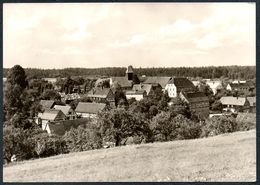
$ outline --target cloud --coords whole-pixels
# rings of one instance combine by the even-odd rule
[[[132,35],[131,38],[130,38],[126,41],[118,41],[118,40],[115,42],[111,44],[109,44],[110,47],[115,48],[125,47],[129,47],[143,43],[145,40],[145,35],[141,34],[134,34],[136,35]]]
[[[62,34],[62,39],[66,40],[73,41],[83,40],[92,36],[92,34],[83,30],[78,30],[80,31],[76,31],[73,33],[67,33],[63,35]]]
[[[162,66],[209,65],[246,64],[255,64],[255,5],[243,3],[201,3],[197,4],[167,3],[160,4],[148,3],[129,3],[125,4],[117,3],[95,3],[77,4],[56,3],[52,4],[12,4],[4,5],[3,36],[4,67],[11,67],[17,63],[27,67],[44,67],[44,68],[77,66],[88,67],[117,66],[126,66],[130,63],[137,66]],[[230,53],[237,52],[235,56]]]

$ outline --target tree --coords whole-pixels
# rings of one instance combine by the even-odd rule
[[[25,89],[28,84],[28,83],[26,79],[26,75],[24,69],[19,65],[15,65],[15,66],[11,68],[8,74],[7,79],[7,83],[11,84],[11,86],[19,85],[23,91],[24,88]]]
[[[41,97],[41,99],[46,100],[51,100],[60,101],[61,99],[61,97],[59,93],[58,93],[54,90],[49,90],[49,89],[45,91],[44,92]]]
[[[103,113],[98,115],[98,123],[101,135],[104,141],[109,142],[107,141],[114,142],[116,146],[120,145],[123,145],[125,140],[129,137],[140,137],[148,143],[151,139],[151,133],[149,128],[148,123],[144,116],[140,114],[122,109],[111,109],[113,110],[102,112]]]
[[[172,118],[170,113],[168,112],[162,112],[158,114],[157,114],[151,121],[149,126],[153,133],[154,139],[156,141],[168,141],[169,139],[170,134],[172,133],[175,128],[175,127],[172,123],[174,122],[171,122]]]
[[[4,91],[4,106],[7,114],[7,118],[10,119],[14,114],[18,112],[22,112],[23,106],[22,98],[24,94],[24,91],[28,83],[26,80],[26,75],[24,70],[21,66],[17,65],[16,65],[12,68],[11,68],[9,72],[7,78],[7,82]]]
[[[125,94],[120,86],[118,86],[115,91],[115,106],[117,107],[119,105],[119,102],[121,102],[120,104],[122,105],[128,105],[127,99],[125,95]]]
[[[212,110],[215,111],[220,111],[221,113],[223,106],[222,108],[222,103],[218,100],[216,101],[212,104]]]
[[[98,128],[91,127],[93,128],[85,128],[81,126],[80,125],[77,129],[73,128],[64,135],[63,138],[67,145],[67,148],[69,152],[77,152],[95,149],[101,148],[102,146],[102,140],[100,134],[97,129]]]
[[[205,124],[202,129],[202,136],[211,136],[218,135],[220,134],[233,132],[237,130],[237,123],[235,119],[231,117],[226,116],[222,116],[220,117],[213,117],[206,120]]]

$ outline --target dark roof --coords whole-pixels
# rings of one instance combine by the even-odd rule
[[[76,110],[76,112],[85,113],[97,114],[99,111],[103,110],[106,106],[106,104],[102,103],[91,103],[83,102],[79,102],[77,107],[76,108],[75,112]]]
[[[147,95],[149,94],[153,86],[151,85],[153,84],[135,84],[133,87],[133,91],[146,91]]]
[[[202,92],[195,92],[183,93],[182,91],[182,93],[189,103],[204,101],[209,101],[208,97]]]
[[[223,105],[232,105],[243,106],[246,102],[246,98],[244,97],[239,97],[227,96],[225,97],[221,97],[221,98],[220,100]]]
[[[131,65],[127,67],[126,73],[133,73],[133,69],[132,65]]]
[[[169,80],[168,84],[173,84],[178,88],[192,88],[196,87],[194,85],[189,79],[180,77],[174,77],[176,78],[171,78],[173,79]]]
[[[171,79],[173,77],[147,77],[147,79],[142,83],[147,84],[157,84],[161,85],[162,88],[166,88],[165,87]]]
[[[108,95],[110,91],[110,88],[94,88],[88,92],[87,96],[90,97],[94,97],[107,98]]]
[[[41,100],[40,102],[40,106],[41,104],[43,108],[45,108],[49,109],[53,107],[55,103],[55,101],[53,100]]]
[[[132,82],[130,81],[125,77],[111,77],[112,81],[113,84],[117,84],[116,83],[120,85],[122,87],[132,87]]]
[[[64,114],[61,110],[51,109],[46,109],[43,113],[39,113],[38,116],[40,118],[44,120],[47,120],[54,121],[58,115],[59,114]],[[64,116],[65,118],[65,115]]]
[[[63,135],[72,128],[76,128],[80,125],[85,125],[89,123],[90,121],[90,119],[88,118],[79,118],[81,119],[69,120],[65,120],[53,122],[48,123],[49,129],[50,127],[51,134],[54,134],[62,136]]]
[[[248,88],[252,87],[252,84],[247,82],[245,83],[230,83],[231,88]]]

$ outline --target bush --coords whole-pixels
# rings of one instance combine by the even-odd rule
[[[193,120],[188,119],[184,116],[180,114],[174,118],[172,122],[173,122],[172,125],[175,125],[175,129],[171,135],[171,137],[170,135],[171,140],[176,139],[192,139],[199,138],[201,134],[202,130],[201,131],[202,126],[201,123],[192,121]]]
[[[100,135],[95,128],[85,128],[81,126],[80,125],[77,129],[73,128],[64,135],[63,138],[66,143],[68,153],[69,152],[77,152],[89,150],[93,149],[97,149],[102,147],[102,139]]]
[[[66,144],[64,140],[58,136],[54,136],[56,135],[51,136],[46,133],[42,133],[37,135],[32,139],[35,141],[34,147],[34,151],[37,155],[39,157],[47,157],[64,153],[67,153],[66,148]]]
[[[26,159],[30,159],[30,158],[34,157],[34,146],[30,139],[28,134],[22,129],[20,128],[16,128],[12,126],[5,126],[3,130],[3,158],[8,162],[12,161],[11,160],[12,155],[16,155],[16,157],[18,161]]]
[[[207,120],[206,120],[205,124],[202,129],[202,135],[200,136],[204,137],[217,135],[225,133],[230,133],[238,130],[238,127],[237,123],[234,118],[225,116],[221,116],[223,117],[213,117]]]

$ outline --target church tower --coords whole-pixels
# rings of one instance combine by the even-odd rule
[[[133,80],[133,75],[134,71],[133,73],[133,67],[131,65],[127,67],[126,74],[128,80],[131,81]]]

